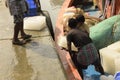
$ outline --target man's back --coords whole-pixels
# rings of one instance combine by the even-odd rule
[[[88,34],[85,32],[78,29],[73,29],[68,33],[67,38],[67,40],[71,42],[73,42],[76,47],[82,47],[87,44],[92,42],[92,41]]]

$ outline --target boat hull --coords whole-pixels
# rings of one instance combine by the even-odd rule
[[[78,71],[77,70],[77,69],[74,64],[69,54],[66,50],[62,49],[61,46],[59,46],[58,42],[61,37],[64,36],[64,28],[62,22],[62,17],[65,11],[65,9],[71,6],[75,0],[65,0],[59,13],[58,16],[56,23],[55,30],[55,43],[56,49],[60,58],[62,64],[66,73],[68,80],[82,80],[81,76],[80,76]],[[112,20],[109,19],[105,21],[100,22],[100,24],[102,24],[105,26],[99,26],[99,24],[94,26],[90,29],[90,36],[95,44],[95,45],[98,49],[98,50],[102,48],[108,46],[106,45],[112,44],[112,43],[119,40],[120,39],[116,36],[119,36],[118,33],[115,33],[113,37],[111,35],[113,34],[111,34],[113,30],[113,26],[117,20],[117,16],[116,18],[114,17],[112,18],[110,19]],[[102,5],[103,7],[105,3],[101,2],[99,5],[101,6],[101,11],[103,11]],[[100,28],[102,28],[101,30],[103,29],[105,31],[103,34],[100,30]],[[106,36],[110,38],[108,40],[110,41],[107,41]],[[119,29],[115,29],[118,31],[119,33]],[[98,35],[97,37],[96,33],[97,31]],[[105,23],[108,22],[108,24]],[[113,20],[112,22],[110,21]],[[111,42],[112,40],[113,42]],[[105,27],[107,28],[104,28]],[[102,34],[99,34],[100,33]]]

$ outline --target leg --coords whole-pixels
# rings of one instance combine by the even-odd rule
[[[18,38],[18,36],[20,29],[20,25],[19,27],[20,23],[15,23],[14,30],[14,34],[12,43],[16,45],[22,45],[26,43],[22,41],[21,42]]]
[[[81,70],[86,69],[87,69],[87,66],[81,65],[78,63],[77,68],[80,75],[82,79],[84,78],[83,71]]]
[[[83,80],[83,75],[84,77],[82,70],[82,69],[86,69],[88,67],[86,66],[80,65],[77,60],[77,54],[76,56],[75,52],[73,52],[73,56],[71,56],[72,59],[80,75]]]
[[[21,35],[23,39],[28,39],[32,37],[32,35],[29,35],[25,33],[23,27],[24,27],[23,22],[24,21],[20,22],[19,26],[20,24],[20,29]]]
[[[20,28],[21,36],[22,36],[26,35],[23,28],[23,20],[20,24]]]
[[[101,62],[102,61],[98,60],[93,64],[95,67],[95,69],[103,75],[104,75],[104,70],[101,64]]]
[[[18,37],[19,31],[20,30],[19,27],[19,23],[15,23],[14,30],[13,42],[14,41],[18,41]]]
[[[19,40],[18,37],[21,25],[21,21],[20,20],[19,15],[14,15],[14,24],[15,22],[14,31],[13,39],[12,43],[16,45],[22,45],[26,43],[24,42]]]
[[[82,73],[82,68],[78,66],[77,65],[77,69],[82,79],[84,78],[83,71]]]
[[[101,72],[99,73],[104,74],[104,70],[101,64],[101,60],[99,50],[97,50],[99,58],[98,56],[98,58],[93,64],[95,67],[96,71]]]

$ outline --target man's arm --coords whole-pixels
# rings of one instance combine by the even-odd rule
[[[67,41],[67,44],[68,50],[70,54],[71,55],[72,55],[71,44],[71,42]]]

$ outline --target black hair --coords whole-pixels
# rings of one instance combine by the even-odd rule
[[[80,14],[80,15],[77,16],[76,19],[78,22],[83,22],[84,24],[85,20],[85,17],[84,16]]]
[[[68,26],[71,28],[75,28],[77,26],[77,22],[76,19],[72,18],[71,17],[68,21]]]

